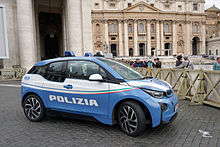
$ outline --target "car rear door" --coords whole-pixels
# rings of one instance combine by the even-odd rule
[[[65,77],[64,70],[66,67],[66,62],[64,61],[60,61],[58,62],[54,62],[47,65],[47,70],[45,76],[44,76],[46,80],[44,81],[43,86],[43,90],[44,98],[46,101],[48,109],[49,108],[53,109],[66,110],[67,108],[65,101],[65,92],[66,88],[64,86],[63,88]]]

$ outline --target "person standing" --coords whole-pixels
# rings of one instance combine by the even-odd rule
[[[159,58],[157,58],[154,60],[155,62],[154,68],[161,68],[161,61],[159,61]]]
[[[182,57],[183,59],[182,55],[178,55],[177,58],[175,67],[176,66],[177,67],[181,65],[182,63]]]
[[[220,57],[218,57],[216,62],[215,62],[213,66],[213,70],[215,70],[220,71]]]
[[[190,70],[194,69],[194,67],[192,63],[192,61],[191,63],[187,56],[185,56],[184,58],[184,62],[183,60],[182,63],[178,66],[175,67],[178,68],[183,68],[192,69]]]
[[[139,61],[141,60],[137,58],[135,63],[134,63],[133,67],[144,67],[143,64],[143,62]]]

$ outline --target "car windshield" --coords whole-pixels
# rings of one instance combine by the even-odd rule
[[[101,58],[98,60],[100,60],[104,63],[109,66],[116,72],[125,79],[128,80],[137,80],[144,79],[144,75],[143,77],[139,72],[135,71],[127,66],[122,64],[123,63],[120,63],[116,61],[108,59]]]

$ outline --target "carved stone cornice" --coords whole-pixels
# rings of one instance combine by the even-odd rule
[[[206,25],[206,21],[204,21],[203,20],[202,25]]]
[[[187,24],[191,24],[191,21],[186,21],[183,23]]]
[[[122,19],[117,19],[118,23],[121,23],[125,20]]]

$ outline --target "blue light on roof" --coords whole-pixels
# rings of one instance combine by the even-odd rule
[[[92,57],[94,55],[91,53],[85,53],[85,57]]]
[[[73,51],[65,51],[65,57],[75,57],[75,55]]]

